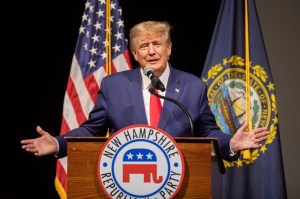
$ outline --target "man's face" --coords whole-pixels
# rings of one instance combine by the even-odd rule
[[[154,70],[155,75],[160,76],[165,70],[166,69],[168,60],[171,53],[171,44],[168,44],[165,40],[164,35],[163,35],[159,33],[151,32],[147,32],[136,39],[136,50],[132,52],[135,59],[140,65],[143,69],[147,66],[151,66]]]

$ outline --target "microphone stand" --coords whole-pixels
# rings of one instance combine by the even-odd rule
[[[179,102],[178,101],[168,97],[160,95],[154,91],[156,90],[151,86],[148,90],[149,92],[157,97],[164,99],[168,101],[170,101],[174,103],[180,107],[184,112],[188,118],[190,124],[190,128],[192,136],[193,138],[194,136],[194,129],[192,119],[189,113],[185,107]]]

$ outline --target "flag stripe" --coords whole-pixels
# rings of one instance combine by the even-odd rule
[[[101,68],[93,73],[94,76],[97,81],[98,79],[97,83],[99,89],[100,87],[101,81],[104,76],[106,76],[106,73],[104,67],[101,67]]]
[[[131,69],[130,58],[128,50],[127,50],[124,52],[125,53],[118,56],[114,59],[113,60],[114,68],[117,70],[115,71],[120,71],[127,70]]]
[[[87,76],[84,80],[85,87],[89,89],[88,90],[90,97],[90,101],[86,101],[86,103],[82,103],[84,107],[83,108],[83,109],[88,111],[89,113],[90,111],[96,102],[97,98],[97,95],[99,88],[97,81],[95,78],[94,74],[90,74],[92,75]]]
[[[87,119],[85,118],[87,118],[83,109],[81,105],[80,100],[78,95],[74,84],[72,80],[72,78],[69,78],[67,89],[67,93],[71,103],[74,109],[75,114],[77,122],[79,125]]]
[[[62,124],[61,134],[63,134],[69,131],[74,128],[78,127],[78,123],[77,121],[75,112],[70,100],[70,99],[66,92],[65,96],[64,103],[63,113]]]
[[[60,161],[57,162],[57,175],[59,176],[57,176],[61,183],[62,187],[66,190],[67,190],[67,169],[66,158],[61,158]]]

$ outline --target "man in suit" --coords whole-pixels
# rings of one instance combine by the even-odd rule
[[[258,128],[247,132],[248,123],[246,121],[234,135],[229,135],[222,132],[217,125],[214,117],[208,104],[206,84],[199,78],[191,74],[175,69],[168,61],[171,54],[172,46],[170,35],[171,26],[166,22],[147,21],[138,24],[133,27],[130,32],[130,48],[135,60],[139,63],[140,67],[132,70],[116,73],[106,77],[102,80],[96,104],[90,113],[88,120],[75,129],[63,135],[54,137],[38,126],[37,131],[41,136],[36,139],[21,140],[22,148],[38,156],[54,154],[59,158],[67,155],[66,147],[67,143],[65,136],[105,136],[108,131],[112,134],[120,129],[130,125],[141,124],[150,124],[150,94],[148,90],[149,86],[153,86],[150,80],[143,72],[144,67],[150,66],[153,70],[154,76],[159,77],[160,81],[165,85],[166,91],[159,91],[160,95],[168,97],[178,101],[185,107],[191,116],[194,128],[193,136],[210,137],[217,137],[221,150],[224,159],[231,161],[237,159],[241,150],[253,148],[258,148],[262,146],[261,142],[267,139],[269,132],[264,128]],[[158,127],[174,137],[191,136],[191,131],[189,121],[182,109],[174,103],[161,99],[162,109],[158,123]]]

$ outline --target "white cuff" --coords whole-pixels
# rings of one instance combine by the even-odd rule
[[[59,144],[56,138],[54,138],[56,142],[57,146],[57,150],[58,149],[56,154],[53,155],[55,156],[53,157],[58,158],[58,155],[57,155],[59,152]]]
[[[230,147],[230,154],[229,154],[231,157],[235,156],[238,152],[233,151],[231,147],[231,144]]]

